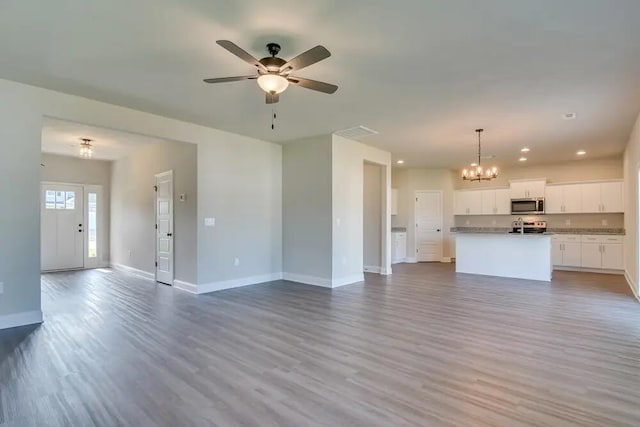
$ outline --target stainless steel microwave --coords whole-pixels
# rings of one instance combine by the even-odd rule
[[[513,215],[526,214],[545,214],[545,205],[544,198],[527,198],[523,199],[511,199],[511,212]]]

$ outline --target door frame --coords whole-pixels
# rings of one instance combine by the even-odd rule
[[[154,270],[154,280],[155,282],[173,286],[175,279],[175,218],[174,205],[175,199],[174,194],[175,186],[173,169],[168,170],[154,175],[154,216],[153,220],[154,228],[154,259],[155,263]],[[157,183],[157,179],[165,176],[171,176],[171,203],[170,212],[172,229],[171,231],[172,235],[171,248],[171,272],[172,276],[171,283],[158,282],[157,272],[158,272],[157,264],[158,258],[158,241],[157,222],[158,218],[157,209]]]
[[[67,270],[46,270],[47,272],[56,271],[66,271],[108,267],[109,263],[105,261],[105,251],[106,245],[104,245],[105,240],[105,223],[104,189],[102,185],[98,184],[91,184],[72,182],[42,180],[40,183],[40,192],[43,185],[66,185],[82,187],[83,195],[83,230],[84,234],[83,241],[83,266],[79,268]],[[97,249],[98,254],[95,260],[88,258],[88,236],[87,227],[88,211],[87,207],[88,199],[87,195],[90,191],[98,193],[98,197],[103,201],[103,208],[98,210],[97,215],[98,232],[97,237],[99,244]],[[42,217],[42,207],[39,214]],[[41,271],[45,271],[40,265]],[[39,233],[42,234],[42,229]]]
[[[435,193],[440,195],[440,224],[439,224],[441,232],[440,237],[440,250],[439,257],[440,259],[436,262],[442,262],[444,254],[444,230],[443,226],[444,218],[444,205],[443,190],[414,190],[414,219],[414,225],[413,229],[414,237],[414,246],[412,255],[416,262],[424,262],[418,260],[417,227],[417,200],[418,194],[423,193]]]

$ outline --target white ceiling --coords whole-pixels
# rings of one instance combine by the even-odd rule
[[[78,157],[81,138],[92,139],[93,153],[92,158],[98,160],[116,160],[130,154],[132,149],[138,146],[164,141],[139,135],[81,124],[44,117],[42,133],[42,152],[46,153]]]
[[[63,0],[3,0],[0,4],[0,77],[11,79],[278,142],[364,125],[381,133],[363,141],[387,149],[409,166],[460,167],[472,161],[475,155],[475,127],[485,127],[485,154],[495,154],[498,167],[515,164],[522,146],[530,146],[529,163],[545,163],[573,159],[578,148],[586,149],[590,158],[621,155],[640,105],[640,0],[402,0],[247,1],[229,0]],[[250,74],[252,68],[215,44],[216,39],[229,39],[261,58],[265,42],[276,41],[282,45],[281,57],[289,58],[319,43],[327,47],[334,56],[298,73],[303,76],[340,85],[337,94],[327,95],[292,86],[281,97],[276,131],[270,129],[271,110],[254,81],[206,86],[201,78]],[[578,119],[568,122],[561,118],[567,112],[576,112]]]

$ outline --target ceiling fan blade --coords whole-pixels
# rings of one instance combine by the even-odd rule
[[[251,76],[237,76],[233,77],[213,78],[208,78],[203,80],[204,82],[209,83],[221,83],[228,82],[241,81],[246,80],[257,79],[258,76],[253,75]]]
[[[279,94],[273,93],[266,93],[266,104],[274,104],[279,102]]]
[[[258,69],[264,72],[268,72],[268,69],[255,58],[247,52],[238,46],[234,43],[228,40],[217,40],[216,43],[227,50],[231,53],[248,63],[254,66]]]
[[[338,88],[338,86],[331,84],[314,80],[291,76],[286,79],[291,83],[298,86],[317,91],[329,94],[332,94],[336,92]]]
[[[323,60],[331,56],[331,53],[324,47],[319,45],[304,52],[281,66],[279,72],[282,73],[286,73],[298,70]]]

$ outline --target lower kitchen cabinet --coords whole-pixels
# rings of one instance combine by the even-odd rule
[[[407,237],[406,232],[392,232],[392,264],[406,261],[406,251]]]
[[[554,235],[552,238],[552,259],[553,265],[569,267],[581,267],[581,240],[580,235]]]
[[[623,236],[615,235],[564,235],[561,234],[552,236],[552,262],[554,266],[563,267],[581,268],[609,270],[623,270]]]

